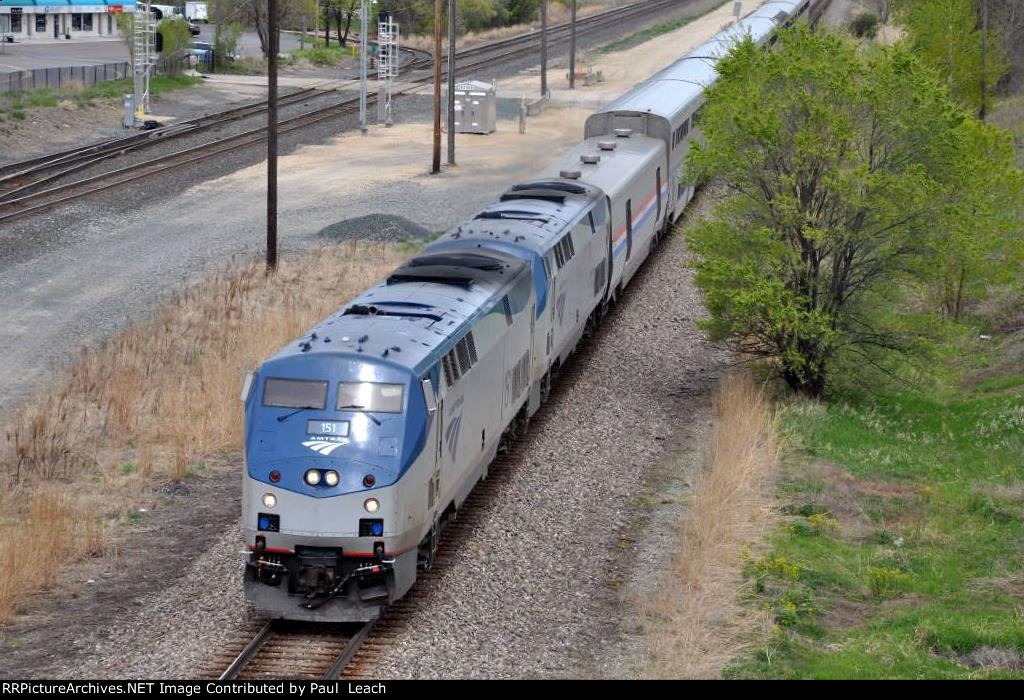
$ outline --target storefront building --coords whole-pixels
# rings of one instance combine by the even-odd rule
[[[54,41],[118,36],[115,14],[135,12],[135,2],[102,3],[95,0],[0,0],[0,40],[20,42],[25,41],[45,40]]]

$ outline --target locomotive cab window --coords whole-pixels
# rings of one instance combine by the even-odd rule
[[[263,405],[270,407],[324,409],[326,405],[326,398],[328,382],[323,381],[298,380],[267,378],[264,384]]]
[[[337,410],[392,413],[401,413],[403,408],[404,392],[404,385],[399,384],[368,382],[343,382],[338,384]]]

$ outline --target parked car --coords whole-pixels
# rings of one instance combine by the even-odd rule
[[[197,62],[212,67],[214,47],[212,43],[201,41],[193,41],[186,53],[189,56],[194,56]],[[237,50],[228,55],[231,60],[241,60],[241,55]]]

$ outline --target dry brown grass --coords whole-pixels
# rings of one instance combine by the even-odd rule
[[[0,621],[10,616],[21,597],[52,583],[53,574],[64,562],[96,551],[104,523],[125,511],[154,482],[185,479],[199,456],[241,449],[244,419],[237,395],[245,373],[397,265],[402,255],[390,245],[354,243],[327,247],[283,260],[276,274],[267,276],[261,263],[236,266],[184,290],[152,317],[81,353],[43,392],[12,418],[0,448],[0,486],[9,496],[0,502],[5,521],[0,522]]]
[[[13,614],[15,604],[25,596],[52,583],[61,564],[67,560],[98,553],[102,543],[101,525],[92,515],[89,509],[75,498],[58,490],[43,488],[32,495],[23,518],[19,519],[18,527],[6,529],[0,541],[0,565],[4,574],[0,577],[0,621]]]
[[[738,611],[736,599],[741,580],[741,545],[758,537],[770,500],[766,493],[777,466],[776,424],[766,395],[747,375],[734,375],[723,380],[714,402],[714,424],[708,457],[693,485],[691,503],[681,522],[677,552],[645,612],[650,661],[645,675],[656,678],[713,678],[745,642],[733,620]]]

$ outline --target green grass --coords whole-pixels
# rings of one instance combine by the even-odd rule
[[[702,15],[686,16],[672,21],[659,24],[613,41],[598,48],[598,53],[608,53],[629,48],[635,45],[683,27],[697,19]],[[707,11],[711,12],[726,3],[722,2]]]
[[[768,553],[747,562],[745,604],[770,615],[773,629],[762,635],[755,653],[735,661],[726,675],[747,678],[1024,678],[1024,499],[1024,395],[985,395],[1024,382],[1018,374],[943,394],[942,400],[912,391],[896,392],[857,405],[792,403],[782,407],[782,428],[790,443],[779,488],[784,523],[771,534]],[[964,655],[984,647],[1001,650],[1021,660],[1017,667],[970,667]]]
[[[307,49],[297,49],[290,52],[290,57],[292,61],[303,59],[314,65],[321,66],[335,66],[351,55],[351,49],[334,46],[328,47],[320,45]]]
[[[121,99],[124,93],[133,91],[133,83],[130,79],[97,83],[82,88],[59,90],[48,88],[25,92],[7,94],[0,96],[0,118],[9,115],[15,119],[24,119],[26,109],[49,108],[57,107],[62,101],[71,101],[81,107],[87,106],[98,100]],[[202,78],[181,75],[183,76],[164,76],[152,78],[150,83],[151,95],[156,98],[163,93],[186,88],[199,84]]]

